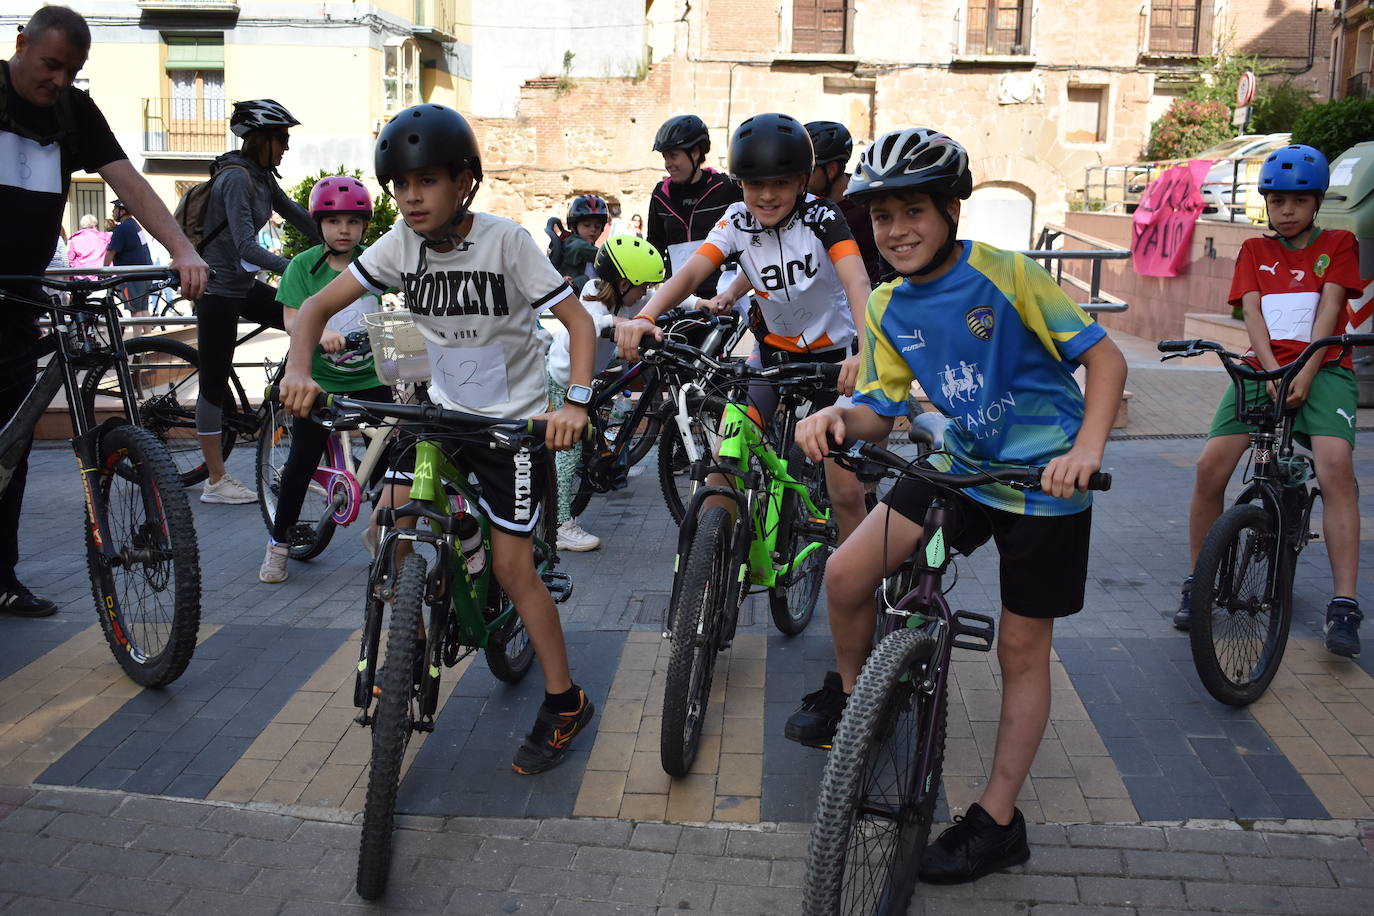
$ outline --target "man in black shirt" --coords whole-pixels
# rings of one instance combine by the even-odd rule
[[[855,242],[858,246],[871,284],[876,285],[888,269],[875,244],[870,218],[866,207],[844,197],[849,181],[847,165],[853,151],[853,142],[849,130],[842,124],[831,121],[813,121],[804,125],[812,139],[815,155],[815,165],[808,184],[808,192],[836,203],[848,223]]]
[[[71,174],[77,169],[99,173],[172,255],[171,267],[180,273],[182,295],[194,300],[203,292],[208,270],[152,188],[126,157],[97,106],[71,83],[88,58],[91,36],[84,18],[65,6],[47,6],[35,13],[16,39],[15,52],[8,62],[0,61],[0,214],[0,275],[35,275],[43,273],[52,257],[61,226]],[[9,301],[0,303],[0,425],[10,420],[35,382],[37,370],[35,312]],[[48,616],[56,611],[54,603],[31,593],[17,578],[18,531],[27,466],[23,460],[0,500],[0,614],[30,617]],[[32,295],[35,291],[26,289],[15,292]]]

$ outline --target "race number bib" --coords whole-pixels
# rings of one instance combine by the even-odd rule
[[[1264,295],[1261,301],[1262,311],[1271,339],[1310,342],[1313,324],[1320,296],[1315,291]]]
[[[363,329],[366,311],[364,304],[367,300],[360,298],[337,313],[327,321],[326,327],[345,336],[353,331]]]
[[[438,388],[442,396],[454,403],[475,409],[505,402],[510,399],[508,388],[504,350],[499,344],[476,347],[443,347],[426,341],[432,372],[431,385]]]

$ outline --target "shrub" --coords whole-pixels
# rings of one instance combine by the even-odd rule
[[[388,195],[373,193],[373,215],[363,239],[363,245],[371,245],[386,231],[391,228],[399,213]],[[362,180],[361,169],[347,170],[341,165],[335,170],[321,170],[315,175],[304,179],[286,191],[288,195],[303,207],[308,208],[310,191],[319,180],[334,175],[346,175]],[[313,246],[304,235],[287,221],[283,226],[283,256],[289,259]]]
[[[1349,97],[1311,107],[1298,116],[1293,127],[1293,142],[1315,147],[1331,160],[1355,144],[1374,138],[1374,100]]]
[[[1248,128],[1252,133],[1271,133],[1292,131],[1298,117],[1313,106],[1312,91],[1296,86],[1291,77],[1285,77],[1282,81],[1274,84],[1262,85],[1253,103],[1252,115]]]
[[[1146,152],[1146,158],[1157,160],[1188,157],[1231,136],[1230,109],[1220,102],[1181,98],[1174,101],[1164,115],[1151,126],[1151,133]]]

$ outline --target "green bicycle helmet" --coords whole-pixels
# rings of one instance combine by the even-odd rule
[[[635,286],[660,282],[665,278],[666,269],[663,257],[655,246],[641,238],[631,235],[617,235],[609,238],[597,254],[593,265],[597,275],[602,281],[614,285],[623,278]]]

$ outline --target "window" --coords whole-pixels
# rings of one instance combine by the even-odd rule
[[[1029,53],[1029,35],[1030,15],[1025,0],[969,0],[968,27],[965,52],[970,55],[1023,55]]]
[[[1106,110],[1107,86],[1070,86],[1067,91],[1067,108],[1064,120],[1064,134],[1066,142],[1079,143],[1100,143],[1106,141]]]
[[[1151,0],[1151,5],[1148,49],[1151,53],[1171,55],[1198,55],[1210,52],[1210,38],[1208,34],[1211,19],[1212,5],[1201,0]]]
[[[170,115],[174,121],[221,121],[225,120],[223,38],[221,34],[188,36],[166,36],[167,48],[166,66],[171,98]]]
[[[415,42],[399,38],[391,38],[384,47],[383,76],[384,107],[387,112],[394,112],[407,108],[416,103],[416,89],[417,59]]]
[[[793,0],[792,52],[797,53],[834,54],[848,54],[848,11],[852,0]]]

